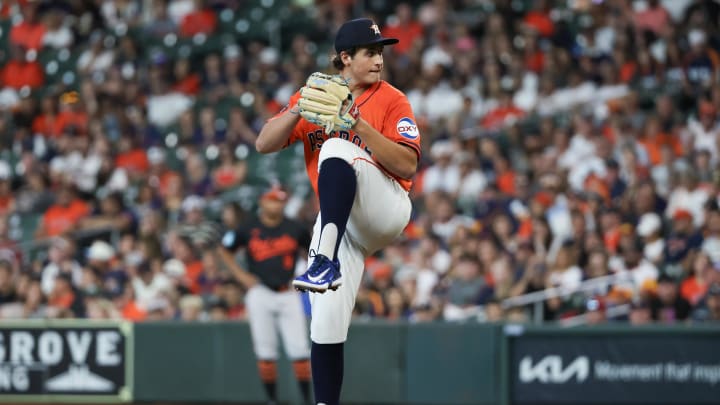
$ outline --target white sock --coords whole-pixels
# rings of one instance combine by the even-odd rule
[[[321,229],[321,233],[318,251],[318,253],[323,255],[327,257],[331,260],[334,260],[335,247],[337,243],[338,231],[337,226],[333,223],[328,223]]]

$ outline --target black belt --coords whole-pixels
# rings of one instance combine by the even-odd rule
[[[289,289],[291,288],[287,285],[275,286],[270,286],[266,285],[267,288],[275,292],[283,292],[291,290]]]

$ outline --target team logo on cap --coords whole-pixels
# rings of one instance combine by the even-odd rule
[[[397,132],[402,136],[409,139],[416,139],[419,135],[418,127],[417,126],[412,119],[405,117],[398,121],[397,126]]]
[[[374,33],[376,35],[380,35],[380,30],[377,24],[372,24],[370,27],[370,28]]]

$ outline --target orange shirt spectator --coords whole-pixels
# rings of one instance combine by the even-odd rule
[[[0,196],[0,216],[4,216],[10,213],[10,211],[14,209],[14,203],[15,201],[12,195],[3,195],[5,196]]]
[[[42,48],[43,36],[44,38],[46,30],[43,23],[24,21],[19,24],[12,27],[10,34],[10,41],[14,44],[19,45],[28,50],[38,50]]]
[[[400,42],[392,47],[393,51],[398,54],[406,54],[412,47],[415,41],[423,37],[423,26],[419,23],[415,21],[409,21],[404,24],[398,24],[386,26],[382,31],[383,37],[395,38],[399,39]]]
[[[51,237],[60,235],[65,232],[72,230],[76,225],[80,219],[86,216],[90,213],[90,208],[86,203],[79,199],[75,199],[67,205],[57,204],[52,205],[45,213],[43,217],[43,228],[45,232],[45,236]]]
[[[43,114],[35,117],[32,124],[32,130],[33,134],[41,134],[47,137],[55,137],[59,135],[56,131],[56,126],[57,116],[53,114]]]
[[[195,95],[199,93],[200,89],[201,80],[199,74],[190,74],[179,81],[173,86],[173,90],[189,95]]]
[[[516,183],[515,178],[516,176],[514,172],[508,168],[508,170],[498,171],[496,179],[498,190],[507,195],[515,195],[515,185]]]
[[[83,111],[82,107],[79,102],[80,101],[78,92],[74,91],[69,91],[61,95],[60,100],[60,110],[54,122],[53,134],[57,136],[68,130],[68,127],[74,127],[78,134],[85,134],[87,129],[88,121],[88,117],[87,113]],[[46,113],[53,111],[50,107],[42,106]]]
[[[201,287],[198,281],[199,277],[203,271],[203,266],[201,261],[198,260],[185,264],[185,281],[188,288],[194,295],[200,292]]]
[[[708,289],[708,284],[699,280],[697,277],[693,276],[684,280],[681,285],[680,290],[682,297],[689,301],[692,305],[696,305],[705,295]]]
[[[664,146],[668,146],[675,156],[681,156],[683,153],[683,148],[679,138],[664,133],[660,133],[641,139],[640,142],[648,153],[648,157],[652,165],[659,165],[662,161],[662,150]]]
[[[200,33],[209,34],[216,30],[217,22],[217,18],[216,13],[209,9],[201,9],[187,14],[182,20],[180,26],[180,34],[186,37],[190,37]]]
[[[44,74],[41,66],[36,61],[30,62],[15,59],[10,61],[4,66],[0,72],[0,80],[2,81],[2,85],[16,89],[19,89],[25,86],[29,86],[31,88],[38,88],[44,84]]]
[[[116,159],[116,167],[124,169],[132,173],[139,173],[146,172],[150,169],[150,164],[145,151],[141,149],[133,149],[126,152],[119,154]]]
[[[88,123],[88,115],[82,111],[77,111],[67,110],[59,113],[54,122],[54,127],[51,133],[55,136],[59,136],[70,127],[74,127],[81,134],[85,134]]]
[[[626,83],[630,82],[634,77],[637,70],[637,64],[633,61],[628,61],[623,63],[619,70],[620,80],[621,82]]]
[[[130,300],[122,309],[121,311],[123,319],[135,322],[143,321],[147,318],[147,314],[143,309],[139,308],[135,301]]]
[[[503,127],[508,119],[521,117],[525,114],[523,110],[511,104],[510,105],[500,106],[488,112],[481,120],[481,125],[485,128],[491,130],[496,130]]]
[[[534,72],[538,72],[538,73],[542,71],[544,66],[544,53],[540,50],[535,50],[537,51],[526,53],[524,59],[525,65],[527,69]]]
[[[540,11],[535,10],[527,13],[524,19],[524,23],[529,26],[536,30],[541,36],[545,37],[549,37],[553,35],[554,31],[554,24],[552,20],[548,14]]]

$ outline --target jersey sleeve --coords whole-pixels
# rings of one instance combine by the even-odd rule
[[[246,232],[241,229],[235,230],[229,230],[224,233],[221,242],[222,246],[229,251],[233,252],[241,247],[246,246],[248,239]]]
[[[419,159],[421,155],[420,142],[421,139],[419,129],[409,102],[405,96],[401,95],[396,102],[391,105],[385,117],[383,134],[387,137],[395,142],[412,148],[417,154]]]
[[[300,121],[293,129],[287,141],[283,147],[285,148],[298,141],[302,140],[302,126],[303,120]],[[299,90],[290,98],[287,105],[280,110],[275,116],[271,117],[268,121],[270,121],[284,114],[286,111],[295,107],[300,97]]]

